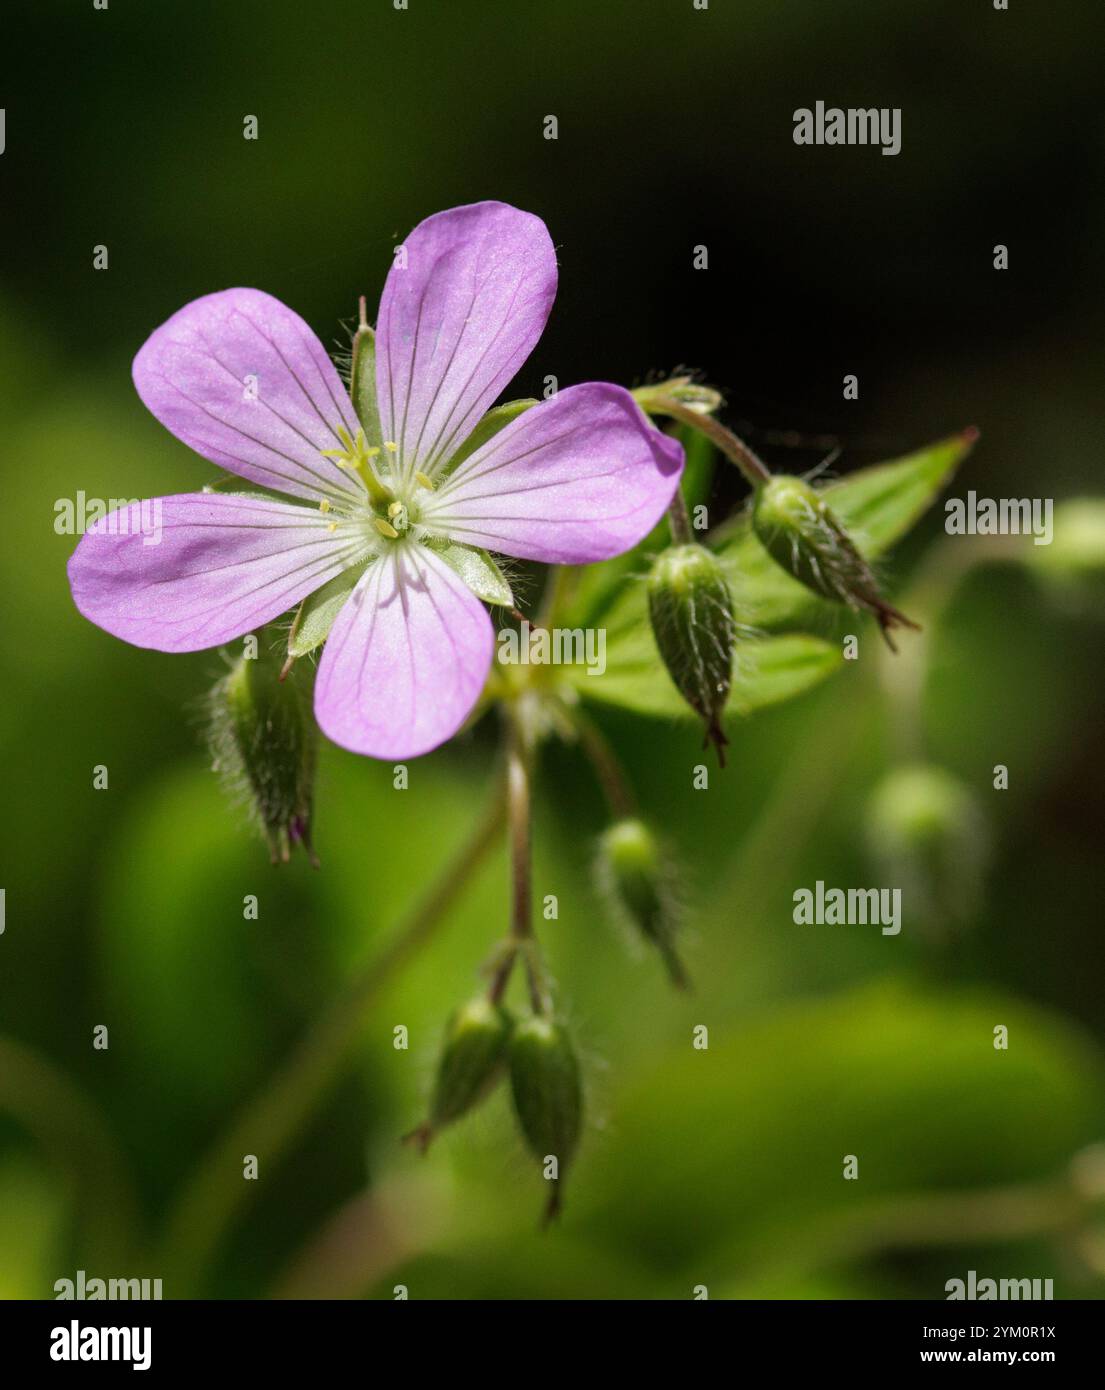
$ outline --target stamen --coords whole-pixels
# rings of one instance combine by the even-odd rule
[[[400,533],[388,522],[378,517],[373,519],[376,527],[380,534],[390,539],[398,539]]]
[[[324,498],[319,504],[319,509],[321,513],[326,514],[331,510],[331,502],[327,499]]]
[[[327,526],[328,532],[332,533],[336,532],[338,526],[337,522],[330,522]]]
[[[414,475],[416,482],[425,489],[431,491],[435,490],[435,484],[431,478],[422,471],[416,471]]]
[[[400,502],[396,501],[390,504],[388,508],[388,517],[392,520],[404,510],[404,504]]]
[[[384,441],[384,449],[393,453],[398,450],[398,445],[393,441]]]

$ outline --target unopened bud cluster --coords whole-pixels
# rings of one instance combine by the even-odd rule
[[[581,1072],[568,1032],[562,1024],[542,1015],[516,1021],[504,1006],[481,995],[459,1008],[449,1021],[439,1057],[428,1120],[408,1136],[425,1150],[436,1133],[472,1110],[508,1075],[515,1116],[526,1144],[540,1164],[552,1187],[545,1217],[555,1216],[560,1207],[561,1182],[577,1151],[582,1129],[583,1107]]]

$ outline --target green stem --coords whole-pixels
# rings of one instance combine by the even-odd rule
[[[577,708],[570,711],[570,719],[578,735],[581,746],[593,768],[613,817],[618,820],[636,814],[636,801],[623,768],[605,735],[589,716]]]
[[[550,1002],[532,922],[532,849],[531,794],[533,753],[522,710],[517,702],[505,704],[507,803],[512,879],[510,933],[508,948],[494,974],[489,994],[496,1003],[503,997],[518,955],[523,959],[531,1005],[536,1015],[550,1012]]]
[[[770,479],[771,473],[750,447],[710,415],[694,409],[669,396],[658,395],[649,399],[644,407],[648,412],[669,416],[680,423],[701,433],[717,447],[719,451],[739,468],[751,487],[755,488]]]
[[[242,1179],[241,1164],[244,1153],[257,1153],[270,1172],[332,1086],[362,1026],[365,1009],[411,957],[434,935],[456,898],[497,840],[505,818],[501,789],[496,794],[471,835],[381,954],[367,964],[310,1030],[288,1062],[208,1152],[176,1201],[167,1225],[161,1262],[172,1297],[188,1297],[200,1284],[209,1263],[238,1210],[250,1194],[251,1185]]]
[[[694,539],[691,527],[689,515],[681,487],[677,485],[668,509],[668,517],[672,541],[677,545],[685,545],[692,544]]]

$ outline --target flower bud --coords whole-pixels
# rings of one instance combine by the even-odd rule
[[[517,1025],[510,1043],[510,1073],[514,1106],[521,1130],[531,1152],[544,1165],[549,1158],[556,1158],[556,1177],[549,1178],[553,1186],[545,1217],[550,1220],[557,1214],[560,1204],[560,1184],[576,1152],[582,1127],[582,1089],[579,1065],[566,1030],[562,1025],[544,1017],[534,1016]]]
[[[649,828],[639,819],[626,818],[610,826],[600,838],[596,870],[600,888],[615,917],[658,949],[675,986],[686,989],[689,981],[675,948],[676,914],[671,887],[671,874],[660,846]]]
[[[753,499],[752,521],[755,534],[773,559],[791,575],[822,598],[873,614],[889,647],[895,649],[888,630],[898,626],[918,627],[881,597],[873,571],[823,497],[801,478],[778,475],[758,486]]]
[[[734,607],[720,560],[702,545],[691,543],[672,547],[658,554],[648,578],[649,613],[656,644],[672,680],[688,704],[706,723],[706,742],[714,743],[723,766],[726,740],[720,717],[729,698],[735,633]]]
[[[313,864],[318,865],[309,840],[318,735],[311,708],[310,693],[295,667],[281,680],[281,663],[262,641],[256,658],[239,658],[227,675],[218,682],[208,699],[209,741],[215,770],[221,774],[232,795],[246,806],[266,837],[273,863],[289,861],[292,847],[301,842]]]
[[[424,1152],[435,1132],[465,1115],[489,1094],[503,1074],[513,1021],[506,1009],[482,995],[457,1008],[448,1022],[436,1073],[428,1122],[407,1137],[418,1141]]]
[[[866,831],[868,843],[884,877],[900,888],[912,913],[931,930],[969,921],[979,906],[989,851],[989,835],[983,812],[970,789],[942,768],[924,763],[896,768],[877,785],[868,802]]]

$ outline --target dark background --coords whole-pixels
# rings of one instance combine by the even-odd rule
[[[75,539],[53,534],[57,498],[140,497],[198,488],[213,472],[148,418],[131,387],[128,363],[151,329],[192,297],[239,283],[275,293],[338,347],[361,292],[375,304],[396,241],[432,211],[483,198],[504,199],[546,219],[562,266],[550,328],[510,395],[539,393],[542,379],[636,381],[684,363],[726,392],[729,418],[776,468],[808,469],[839,439],[841,474],[975,423],[983,438],[955,486],[994,496],[1088,497],[1100,489],[1105,127],[1097,4],[811,0],[614,0],[436,1],[218,3],[6,5],[0,47],[7,147],[0,159],[0,444],[7,524],[1,551],[0,752],[7,929],[0,941],[0,1031],[23,1051],[0,1053],[0,1294],[40,1297],[61,1275],[161,1273],[150,1255],[107,1269],[113,1236],[85,1230],[106,1190],[73,1155],[95,1129],[154,1236],[183,1177],[461,837],[492,758],[492,729],[422,762],[398,810],[388,770],[328,748],[323,760],[317,837],[325,869],[272,872],[221,802],[197,739],[195,704],[222,666],[214,653],[176,659],[127,648],[77,618],[63,572]],[[685,790],[695,733],[629,717],[605,719],[688,866],[695,1000],[671,1000],[650,963],[627,962],[589,890],[588,862],[603,810],[574,754],[550,757],[538,813],[538,869],[574,907],[548,947],[589,1057],[595,1125],[563,1230],[541,1242],[532,1229],[538,1193],[498,1102],[419,1167],[395,1140],[417,1117],[442,1020],[501,929],[506,897],[499,861],[461,905],[454,925],[381,1000],[344,1082],[286,1162],[273,1166],[202,1288],[210,1294],[382,1294],[407,1281],[414,1296],[682,1296],[700,1282],[714,1295],[934,1296],[964,1271],[1055,1276],[1066,1296],[1100,1292],[1100,1250],[1084,1226],[949,1250],[927,1236],[887,1240],[861,1211],[853,1245],[824,1236],[841,1203],[840,1154],[861,1151],[874,1199],[1051,1180],[1102,1127],[1102,657],[1099,595],[1045,585],[1015,564],[972,573],[937,623],[925,692],[923,749],[981,799],[993,847],[984,902],[950,940],[792,934],[789,894],[798,883],[864,883],[864,805],[896,754],[877,681],[841,682],[753,720],[734,736],[732,768],[708,805]],[[793,145],[793,110],[815,103],[902,108],[902,152]],[[897,594],[940,531],[938,510],[887,566]],[[1022,1018],[1001,1080],[968,1040]],[[709,1081],[686,1072],[689,1028],[707,1018],[718,1041]],[[248,891],[263,895],[262,919],[244,924],[238,904]],[[718,511],[744,495],[728,473],[714,491]],[[111,1051],[91,1051],[91,1026],[107,1021]],[[411,1054],[390,1049],[397,1022],[411,1027]],[[1011,766],[1010,792],[992,792],[991,767]],[[110,766],[110,791],[91,791],[91,766]],[[939,1086],[919,1065],[947,1048]],[[842,400],[843,374],[859,375],[859,401]],[[994,244],[1009,246],[1010,270],[992,269]],[[92,271],[96,244],[109,247],[110,270]],[[244,115],[258,116],[260,139],[242,140]],[[779,430],[813,437],[784,448]]]

